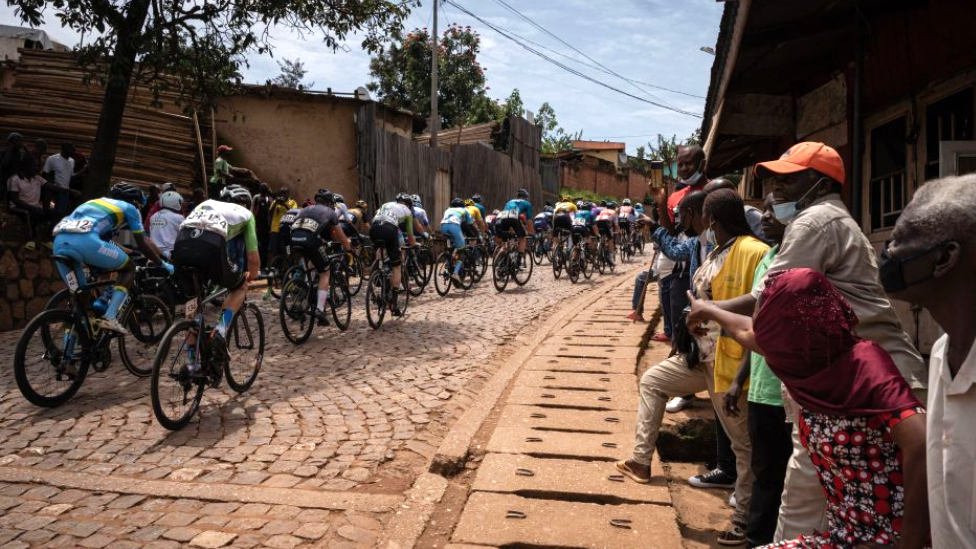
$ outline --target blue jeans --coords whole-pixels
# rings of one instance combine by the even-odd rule
[[[659,280],[659,294],[664,326],[664,332],[669,338],[672,337],[671,299],[670,295],[672,277],[669,275]]]

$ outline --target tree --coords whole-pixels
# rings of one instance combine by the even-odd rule
[[[664,175],[667,177],[676,178],[677,174],[671,171],[677,160],[679,145],[677,141],[676,134],[666,139],[662,134],[657,134],[657,145],[648,142],[647,147],[654,159],[661,160],[664,166]]]
[[[480,51],[480,36],[469,27],[452,25],[440,36],[438,55],[438,109],[442,127],[446,128],[464,124],[479,123],[498,119],[497,103],[487,96],[485,69],[479,64],[477,57]],[[370,73],[373,80],[366,88],[377,94],[381,101],[393,107],[405,109],[426,117],[430,116],[431,58],[431,36],[427,29],[415,29],[401,41],[370,60]]]
[[[544,102],[539,108],[535,118],[536,124],[542,128],[542,154],[555,154],[565,150],[572,150],[572,141],[582,139],[582,130],[574,134],[567,133],[563,128],[559,127],[555,112],[553,108],[548,102]]]
[[[512,116],[521,117],[525,115],[524,105],[520,96],[519,88],[514,88],[507,100],[506,99],[504,110],[504,117],[507,118]]]
[[[295,89],[309,89],[314,86],[314,82],[304,83],[303,80],[308,71],[304,68],[304,64],[299,58],[293,61],[286,58],[278,62],[281,73],[273,81],[273,83],[284,88]]]
[[[188,110],[208,104],[231,89],[231,82],[240,77],[240,68],[249,52],[266,53],[272,50],[269,31],[272,26],[282,26],[320,36],[327,46],[335,48],[352,32],[362,37],[361,47],[369,51],[379,51],[390,36],[398,36],[403,22],[416,0],[255,0],[247,3],[233,0],[54,0],[6,0],[23,22],[33,27],[43,25],[46,17],[52,14],[66,27],[93,39],[79,51],[79,62],[90,71],[91,78],[101,83],[106,92],[98,123],[84,195],[88,197],[104,195],[108,189],[130,84],[134,81],[147,84],[156,101],[162,91],[175,91],[182,99],[181,104]]]
[[[701,127],[697,127],[692,133],[685,141],[684,145],[696,145],[701,146],[703,145],[701,133]]]

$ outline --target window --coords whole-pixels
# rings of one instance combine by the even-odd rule
[[[907,118],[903,116],[872,129],[870,133],[870,157],[869,204],[872,232],[891,229],[894,225],[907,202],[907,155],[906,134]]]
[[[967,88],[929,105],[926,109],[926,157],[924,179],[929,180],[939,178],[940,168],[939,162],[940,148],[939,141],[965,141],[974,139],[974,88]]]

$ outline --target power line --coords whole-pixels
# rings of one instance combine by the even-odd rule
[[[450,5],[515,43],[527,51],[570,73],[600,86],[642,102],[670,111],[702,119],[702,115],[638,96],[615,87],[579,71],[529,46],[505,30],[491,23],[460,5],[452,0],[443,0],[443,2]]]
[[[653,88],[674,93],[702,99],[705,99],[705,97],[649,83],[639,81],[624,77],[564,40],[536,22],[503,0],[493,0],[498,4],[510,11],[534,27],[548,35],[580,55],[594,64],[589,66],[607,74],[617,77],[634,85],[639,84]],[[560,54],[582,64],[587,65],[571,57]],[[646,90],[640,90],[646,92]]]

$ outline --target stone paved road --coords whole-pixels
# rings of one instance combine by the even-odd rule
[[[203,547],[371,546],[391,512],[390,495],[400,496],[422,470],[452,422],[477,395],[478,388],[515,349],[505,344],[559,307],[562,300],[633,273],[636,263],[615,274],[574,286],[565,279],[554,281],[548,268],[537,271],[528,287],[498,295],[487,280],[468,293],[439,298],[432,290],[412,303],[407,317],[371,331],[361,310],[354,311],[353,324],[345,334],[331,328],[319,329],[305,345],[294,347],[282,337],[275,310],[263,303],[268,344],[262,372],[251,391],[237,396],[225,388],[206,392],[200,416],[181,432],[171,433],[154,423],[149,400],[149,382],[131,377],[117,361],[105,374],[90,374],[78,395],[65,406],[51,410],[29,406],[16,388],[9,365],[18,333],[0,335],[0,362],[8,365],[0,376],[0,547],[174,547],[187,544]],[[353,493],[366,495],[350,505],[313,496]]]

